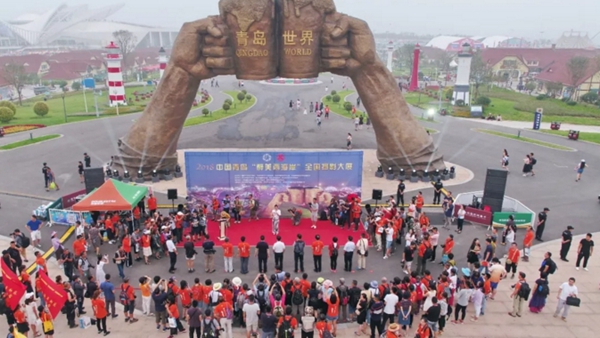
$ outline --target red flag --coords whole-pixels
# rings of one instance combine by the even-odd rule
[[[42,293],[52,318],[55,318],[59,314],[67,299],[67,295],[65,291],[62,286],[57,284],[48,277],[46,273],[40,271],[40,273],[36,283],[39,283],[40,289]]]
[[[21,299],[26,291],[26,287],[20,281],[18,277],[6,264],[3,259],[0,259],[1,263],[1,269],[3,281],[6,290],[5,295],[6,303],[12,311],[18,306]]]

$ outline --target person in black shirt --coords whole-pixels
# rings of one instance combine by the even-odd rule
[[[544,208],[543,211],[538,214],[538,222],[536,226],[536,231],[535,238],[540,241],[543,241],[541,237],[542,237],[543,233],[546,223],[547,217],[547,213],[551,210],[548,208]]]
[[[70,283],[71,282],[73,277],[74,261],[74,255],[66,248],[64,248],[63,254],[61,259],[63,266],[65,275],[68,279]]]
[[[204,243],[202,244],[204,255],[205,253],[205,270],[207,273],[211,273],[215,272],[214,261],[215,250],[214,247],[214,242],[210,239],[209,235],[206,235],[206,239]],[[186,259],[188,253],[186,249]]]
[[[259,267],[259,272],[262,273],[266,273],[267,271],[267,261],[269,257],[269,245],[265,242],[265,238],[264,235],[261,235],[260,240],[261,241],[257,243],[256,247],[255,256],[258,257]]]
[[[443,187],[443,183],[442,183],[440,178],[438,178],[434,185],[434,195],[433,204],[440,204],[441,194]]]
[[[404,266],[404,270],[405,274],[410,275],[411,273],[411,269],[412,263],[414,259],[414,255],[416,248],[416,244],[414,240],[413,242],[411,242],[410,246],[405,247],[403,255]]]
[[[587,233],[585,238],[581,240],[578,248],[578,252],[576,264],[576,269],[579,270],[580,263],[583,258],[583,267],[585,271],[588,271],[587,265],[588,259],[592,256],[593,252],[594,243],[591,239],[593,234]]]
[[[397,192],[397,201],[398,205],[403,206],[404,206],[404,191],[406,187],[403,180],[400,180],[398,185]]]
[[[568,262],[567,257],[568,252],[570,248],[572,241],[572,233],[573,227],[569,225],[565,231],[563,231],[562,236],[560,255],[560,259],[566,262]]]
[[[424,316],[427,321],[427,323],[433,332],[435,337],[438,330],[438,323],[441,312],[441,308],[439,304],[438,305],[438,301],[437,297],[433,297],[432,300],[432,304],[427,310]]]
[[[90,156],[86,153],[84,153],[84,157],[85,167],[89,168],[90,166],[91,168],[91,160]]]
[[[187,235],[186,237],[186,241],[184,244],[186,263],[188,270],[189,274],[195,271],[194,267],[194,263],[197,252],[195,251],[195,247],[194,243],[191,239],[191,235]]]
[[[44,178],[45,185],[45,189],[48,190],[48,185],[49,181],[48,170],[47,172],[48,167],[46,162],[43,163],[42,171]]]

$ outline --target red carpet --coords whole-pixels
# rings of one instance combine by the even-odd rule
[[[341,245],[346,244],[348,236],[352,236],[355,243],[364,231],[364,227],[361,224],[357,233],[352,230],[342,229],[334,225],[329,221],[317,221],[317,229],[311,229],[312,223],[310,219],[302,219],[300,225],[296,227],[292,225],[292,218],[280,219],[279,234],[286,245],[293,245],[296,239],[297,234],[301,233],[308,247],[315,239],[315,235],[320,235],[321,239],[325,245],[329,245],[332,241],[332,237],[337,237],[338,241]],[[246,236],[246,242],[253,246],[260,241],[260,236],[264,234],[266,242],[272,245],[276,240],[276,236],[272,234],[272,230],[271,219],[261,219],[249,222],[246,218],[239,224],[230,223],[231,225],[227,230],[226,235],[234,246],[238,244],[242,236]],[[218,222],[209,221],[208,226],[208,234],[218,247],[223,243],[216,238],[220,235]],[[197,240],[196,246],[200,246],[202,242]],[[189,232],[188,228],[184,232],[185,235]],[[179,246],[183,246],[182,242]]]

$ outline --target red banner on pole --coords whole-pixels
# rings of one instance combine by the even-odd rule
[[[11,310],[13,310],[17,307],[19,303],[26,291],[26,287],[21,282],[18,277],[6,264],[2,258],[1,263],[1,269],[3,282],[5,286],[5,297],[6,303]]]
[[[76,197],[77,197],[81,195],[85,195],[86,191],[84,188],[83,190],[77,191],[73,193],[66,195],[62,197],[62,207],[63,209],[67,209],[77,203]]]
[[[466,213],[464,219],[469,222],[485,225],[492,225],[493,216],[492,212],[471,207],[464,205]],[[457,213],[461,205],[455,204],[454,211],[454,217],[457,217]]]
[[[40,289],[42,293],[50,313],[54,319],[59,314],[67,299],[67,295],[65,291],[62,286],[57,284],[49,278],[45,272],[40,272],[37,282],[40,286]]]

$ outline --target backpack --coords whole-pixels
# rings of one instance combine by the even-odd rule
[[[531,292],[530,286],[526,282],[522,282],[517,295],[521,298],[527,301]]]
[[[340,298],[341,305],[348,305],[349,299],[348,289],[347,286],[344,286],[339,288]]]
[[[317,308],[319,304],[318,298],[318,294],[314,293],[316,292],[310,292],[309,290],[309,296],[308,305],[314,308]]]
[[[384,299],[387,295],[391,293],[390,289],[389,287],[385,287],[383,290],[382,294],[382,298],[380,299]]]
[[[431,259],[431,258],[433,255],[433,251],[431,247],[431,245],[425,245],[426,248],[424,252],[423,257],[425,259]]]
[[[290,320],[286,320],[284,319],[281,324],[278,331],[278,338],[289,338],[293,337],[293,330],[291,324],[291,318]]]
[[[323,338],[333,338],[333,336],[329,329],[328,328],[326,324],[325,327],[321,336]]]
[[[225,308],[226,316],[225,316],[226,318],[231,320],[232,318],[233,320],[233,312],[231,307],[230,306],[226,306]]]
[[[217,334],[218,334],[215,329],[214,320],[213,318],[210,318],[210,323],[207,323],[206,319],[204,319],[204,330],[202,336],[202,338],[218,338]]]
[[[550,260],[548,264],[549,264],[549,266],[548,273],[550,274],[554,274],[556,272],[557,268],[556,263],[552,260]]]
[[[304,298],[301,289],[302,288],[294,287],[294,289],[292,297],[292,304],[295,305],[302,305],[304,302]]]
[[[550,291],[547,283],[546,283],[538,286],[537,290],[537,294],[538,294],[543,297],[545,297],[549,295]]]
[[[304,253],[305,243],[304,241],[296,241],[294,247],[294,253],[298,254],[302,254]]]
[[[421,282],[417,282],[415,285],[416,298],[418,302],[419,301],[423,300],[423,293],[422,284]]]
[[[256,297],[258,301],[260,308],[263,309],[266,303],[266,291],[264,290],[260,291],[259,289],[257,292],[257,297]],[[261,294],[262,291],[262,296]]]
[[[283,302],[282,304],[281,300],[278,304],[278,302],[274,302],[274,306],[273,313],[277,318],[280,318],[284,316]]]
[[[537,161],[534,157],[531,157],[531,165],[536,165]]]
[[[127,288],[123,288],[123,286],[121,286],[121,290],[119,295],[119,299],[121,303],[121,304],[126,305],[128,304],[129,300],[127,293],[127,292],[131,286],[129,285],[128,284]]]
[[[338,246],[334,246],[332,250],[331,255],[333,257],[337,257],[339,252],[338,250]]]
[[[22,248],[25,249],[29,247],[31,243],[30,238],[23,234],[21,234],[22,240]]]

